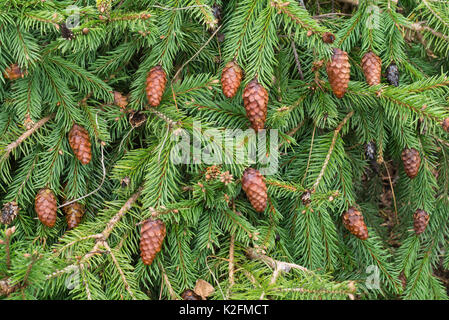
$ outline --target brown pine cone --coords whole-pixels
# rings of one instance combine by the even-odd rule
[[[147,76],[146,83],[146,92],[149,104],[154,107],[156,107],[160,104],[165,88],[167,79],[166,78],[166,74],[161,66],[154,66],[149,72]]]
[[[364,74],[368,85],[373,86],[379,84],[380,84],[381,76],[381,71],[382,61],[377,55],[370,51],[363,56],[361,63]]]
[[[350,77],[350,65],[348,55],[346,52],[341,50],[335,47],[334,49],[331,61],[326,64],[326,69],[331,87],[334,93],[337,98],[342,98],[347,90]]]
[[[366,240],[368,237],[368,230],[366,225],[364,221],[363,215],[355,207],[351,207],[343,214],[342,218],[344,226],[355,236],[362,240]]]
[[[182,299],[185,300],[202,300],[201,296],[197,295],[193,290],[187,289],[181,295]]]
[[[417,175],[420,167],[421,159],[419,153],[416,149],[410,148],[412,149],[405,148],[402,153],[401,157],[404,165],[404,169],[406,173],[409,177],[411,179],[415,178]]]
[[[42,188],[37,194],[35,198],[35,210],[37,214],[39,219],[42,223],[48,227],[53,227],[55,224],[57,216],[57,201],[56,197],[53,192],[53,191],[47,188]]]
[[[11,224],[17,216],[18,215],[19,209],[18,204],[14,201],[10,201],[12,202],[5,203],[2,208],[1,211],[0,219],[0,223],[5,224]]]
[[[222,72],[221,83],[223,92],[226,97],[231,98],[236,94],[240,85],[242,78],[242,69],[233,61],[227,63]]]
[[[69,133],[69,143],[75,155],[81,162],[84,165],[88,164],[91,160],[91,144],[89,136],[88,131],[81,126],[76,124],[75,123]]]
[[[24,77],[24,73],[18,65],[19,64],[13,64],[11,65],[5,69],[4,76],[6,79],[13,80],[19,79]]]
[[[78,226],[84,214],[85,209],[83,205],[77,202],[74,202],[62,208],[65,215],[68,227],[68,229],[72,229]]]
[[[248,168],[243,172],[242,183],[242,188],[246,194],[250,202],[254,209],[258,212],[262,212],[266,209],[267,203],[267,188],[262,175],[258,170],[252,168]]]
[[[247,116],[251,123],[251,126],[256,132],[264,128],[267,113],[268,93],[266,89],[254,78],[245,88],[243,94],[243,98],[244,104],[246,111]]]
[[[442,123],[442,125],[443,129],[447,132],[449,132],[449,118],[445,118]]]
[[[141,229],[141,235],[140,244],[141,256],[143,263],[147,265],[151,265],[157,253],[161,250],[162,244],[166,234],[166,228],[164,223],[160,220],[155,220],[148,219],[144,223]]]
[[[424,232],[427,226],[430,217],[428,213],[426,211],[419,209],[417,209],[414,214],[413,219],[414,217],[414,230],[416,235],[418,235]]]

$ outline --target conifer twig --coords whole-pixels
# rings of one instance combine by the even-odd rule
[[[104,245],[111,257],[117,269],[118,270],[124,284],[125,288],[133,299],[134,300],[136,300],[136,298],[131,290],[126,278],[126,277],[117,260],[109,245],[106,243],[108,242],[104,242]]]
[[[265,262],[268,266],[274,270],[278,268],[280,273],[280,271],[282,271],[288,273],[291,269],[295,269],[300,270],[304,272],[310,272],[308,269],[302,266],[292,263],[276,260],[266,255],[257,252],[256,249],[252,248],[248,248],[246,251],[247,256],[251,259],[255,260],[259,260]]]
[[[33,125],[30,129],[26,131],[15,141],[9,144],[5,149],[5,153],[2,158],[4,159],[8,158],[10,153],[16,148],[26,139],[30,136],[37,130],[40,128],[55,116],[55,114],[51,114],[43,118]]]
[[[313,193],[320,182],[323,176],[329,162],[331,156],[333,152],[336,141],[339,133],[348,120],[351,118],[354,113],[354,111],[350,111],[345,117],[342,121],[337,127],[334,132],[333,138],[328,152],[325,159],[324,163],[318,176],[316,180],[311,189]]]
[[[162,272],[162,276],[165,283],[168,289],[170,295],[173,301],[174,300],[178,300],[176,295],[172,287],[167,275],[163,266],[162,263],[159,262],[159,266],[160,266]]]
[[[304,76],[302,71],[301,66],[298,55],[294,41],[291,41],[291,44],[294,55],[295,60],[296,64],[301,80],[304,80]]]

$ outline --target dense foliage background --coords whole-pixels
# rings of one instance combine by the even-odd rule
[[[21,70],[17,79],[0,78],[0,205],[16,202],[21,209],[12,224],[0,226],[0,297],[7,299],[177,299],[201,278],[215,288],[209,299],[447,299],[449,278],[449,135],[440,124],[449,116],[448,86],[449,48],[449,2],[433,0],[369,1],[219,0],[78,0],[74,1],[6,0],[0,1],[0,70],[3,75],[15,63]],[[255,212],[241,188],[241,175],[246,166],[261,167],[260,163],[176,164],[169,157],[181,132],[197,136],[203,146],[212,146],[219,154],[225,150],[203,132],[208,129],[247,129],[249,124],[242,101],[242,89],[256,76],[269,93],[266,129],[277,129],[280,143],[277,174],[265,176],[269,201],[264,213]],[[58,196],[58,206],[65,200],[77,200],[87,208],[82,221],[75,229],[69,230],[60,207],[55,227],[49,229],[38,220],[33,201],[38,191],[47,186]],[[143,265],[139,255],[140,223],[151,217],[163,220],[168,230],[160,252],[150,266]],[[349,53],[352,79],[344,97],[337,100],[330,87],[325,66],[336,47]],[[75,122],[88,130],[92,145],[92,162],[83,166],[69,146],[68,133]],[[147,73],[158,64],[166,71],[168,81],[161,104],[155,108],[148,106],[145,91]],[[238,94],[230,100],[223,95],[219,79],[224,65],[234,59],[245,73]],[[370,238],[361,241],[345,229],[340,216],[352,205],[364,215]],[[371,50],[382,59],[382,84],[368,87],[361,66],[362,56]],[[418,176],[412,180],[405,174],[400,156],[404,148],[416,148],[422,157]],[[425,232],[417,236],[413,230],[413,213],[421,208],[431,215]],[[397,64],[400,74],[399,87],[388,84],[384,73],[391,62]],[[322,40],[327,31],[336,37],[332,44]],[[375,145],[375,152],[367,152],[367,146]],[[192,124],[201,121],[200,132]]]

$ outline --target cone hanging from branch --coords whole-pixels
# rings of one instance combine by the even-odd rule
[[[361,63],[364,74],[368,85],[372,86],[380,84],[381,76],[381,71],[382,61],[377,55],[370,51],[363,56]]]
[[[78,202],[74,202],[62,208],[65,215],[68,227],[68,229],[72,229],[78,226],[81,221],[84,214],[85,209],[83,205]]]
[[[258,212],[262,212],[266,209],[267,203],[267,188],[262,175],[258,170],[252,168],[248,168],[243,172],[242,183],[242,189],[246,194],[250,202],[254,209]]]
[[[346,52],[341,50],[335,47],[333,53],[330,63],[329,61],[326,66],[326,71],[328,75],[330,85],[334,93],[337,98],[342,98],[347,90],[350,78],[350,65],[348,55]]]
[[[140,244],[141,256],[143,263],[147,265],[151,265],[158,252],[161,250],[163,241],[166,235],[166,228],[164,222],[160,220],[154,220],[148,219],[143,223],[141,230],[141,235]]]
[[[88,164],[91,160],[91,144],[89,136],[88,131],[80,125],[74,124],[72,128],[69,133],[69,143],[75,155],[78,159],[84,165]]]
[[[403,163],[405,172],[410,179],[412,179],[416,177],[420,168],[421,158],[418,151],[416,149],[412,148],[411,149],[407,148],[405,149],[404,149],[401,156]]]
[[[231,98],[236,94],[240,85],[242,78],[242,69],[233,61],[227,63],[222,72],[221,83],[223,92],[226,97]]]
[[[368,230],[361,212],[354,207],[350,207],[343,215],[342,218],[344,226],[355,236],[362,240],[366,240],[368,237]]]
[[[37,194],[35,198],[35,210],[37,214],[40,221],[45,225],[50,228],[54,226],[57,218],[57,200],[52,190],[47,188],[42,188]]]
[[[257,132],[264,128],[267,112],[268,94],[267,90],[254,78],[245,88],[243,94],[243,99],[246,112],[247,116],[251,123],[251,127]]]
[[[425,211],[421,209],[417,209],[414,214],[413,219],[414,217],[414,230],[416,235],[418,235],[424,232],[428,224],[429,218],[429,214]]]
[[[154,66],[149,72],[147,76],[146,83],[146,93],[149,104],[153,107],[157,107],[160,103],[165,89],[167,79],[166,78],[166,74],[161,66]]]

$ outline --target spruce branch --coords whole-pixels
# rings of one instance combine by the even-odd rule
[[[168,290],[172,300],[178,300],[177,296],[171,284],[164,268],[161,262],[159,262],[159,267],[161,268],[162,276],[163,279]]]
[[[321,180],[324,175],[326,168],[328,164],[333,151],[338,136],[341,130],[348,120],[353,116],[354,112],[355,111],[350,111],[340,123],[334,131],[334,133],[332,141],[324,162],[320,172],[318,176],[311,189],[313,194],[314,191],[315,193],[316,188],[319,184]]]
[[[304,80],[304,76],[301,67],[301,63],[300,63],[298,55],[294,41],[291,41],[291,44],[295,59],[296,64],[301,80]]]
[[[112,250],[106,241],[103,243],[104,247],[108,250],[108,253],[111,257],[117,269],[118,270],[125,287],[125,288],[133,299],[134,300],[136,300],[136,298],[129,285],[125,275],[117,260],[117,259],[112,251]]]
[[[288,273],[291,269],[295,269],[299,270],[303,272],[311,272],[306,268],[302,266],[292,263],[276,260],[268,256],[258,252],[255,248],[247,248],[245,252],[250,259],[255,260],[259,260],[267,264],[271,269],[276,270],[278,269],[278,272],[284,272]]]
[[[56,114],[50,114],[37,122],[28,130],[23,133],[17,140],[9,144],[5,149],[5,153],[2,157],[2,160],[6,160],[9,156],[10,153],[20,145],[23,141],[29,137],[36,131],[44,125],[50,120],[54,118]]]

